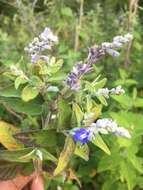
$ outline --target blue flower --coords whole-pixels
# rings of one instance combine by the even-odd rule
[[[77,130],[74,132],[73,138],[75,142],[81,142],[83,144],[87,143],[89,141],[90,133],[90,132],[83,128],[81,128]]]

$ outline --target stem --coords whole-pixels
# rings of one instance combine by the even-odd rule
[[[75,37],[75,43],[74,50],[77,51],[79,47],[79,34],[82,27],[82,23],[84,11],[83,9],[84,5],[84,0],[80,0],[80,4],[79,17],[78,21],[75,22],[77,22],[76,26]]]
[[[129,32],[133,32],[134,28],[134,22],[136,15],[138,7],[138,1],[140,0],[129,0],[129,9],[128,24],[128,30]],[[132,41],[128,44],[127,51],[124,64],[126,68],[127,68],[130,62],[129,58],[132,44]]]
[[[21,122],[23,119],[23,118],[15,112],[4,103],[3,104],[3,105],[8,112],[19,119]]]

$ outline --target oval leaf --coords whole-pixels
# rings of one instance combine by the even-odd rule
[[[13,135],[19,131],[17,128],[10,124],[2,121],[0,121],[0,143],[9,150],[13,150],[18,149],[22,147],[22,145],[16,141],[13,137]]]
[[[21,84],[25,84],[27,81],[27,79],[23,76],[18,76],[16,79],[14,84],[16,89],[18,89]]]
[[[111,153],[108,147],[105,143],[100,135],[98,135],[93,139],[91,141],[92,143],[97,146],[101,149],[106,153],[109,155],[111,155]]]
[[[84,115],[81,109],[78,104],[74,103],[73,104],[73,110],[75,113],[79,127],[80,125],[80,124],[82,120]]]
[[[64,135],[61,133],[56,132],[56,130],[52,129],[48,130],[39,130],[23,132],[15,134],[14,137],[25,145],[29,147],[54,147],[58,144],[60,147],[61,143],[61,139],[64,139]]]
[[[22,98],[25,102],[29,101],[33,99],[39,94],[39,90],[36,88],[29,85],[28,85],[23,89],[21,97],[22,97]]]
[[[55,170],[54,171],[54,176],[55,176],[61,173],[67,166],[74,152],[75,148],[75,144],[72,138],[73,137],[68,136],[66,139],[63,151],[61,152],[58,162],[58,164]]]
[[[70,106],[66,100],[65,100],[61,97],[59,97],[58,102],[58,128],[62,129],[67,127],[65,126],[70,126],[71,116],[71,110]]]
[[[74,154],[75,154],[80,157],[86,161],[90,160],[89,159],[89,148],[87,144],[80,146],[82,145],[77,143],[76,146],[76,148]]]

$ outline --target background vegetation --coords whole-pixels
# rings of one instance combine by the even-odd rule
[[[2,75],[6,68],[9,69],[10,65],[21,65],[24,69],[29,61],[24,51],[24,47],[48,25],[59,37],[60,44],[57,47],[58,56],[64,60],[65,69],[65,73],[69,72],[74,64],[80,60],[86,58],[88,47],[106,41],[111,41],[114,36],[131,32],[134,37],[132,44],[128,46],[118,59],[112,59],[108,57],[103,60],[96,65],[97,74],[103,74],[108,80],[108,86],[112,88],[117,85],[122,85],[126,92],[126,96],[112,99],[112,105],[104,110],[105,116],[109,116],[117,120],[120,125],[125,126],[132,129],[132,138],[130,141],[122,140],[116,140],[112,137],[106,139],[111,149],[111,156],[109,156],[97,148],[91,146],[90,160],[87,162],[74,158],[71,164],[75,170],[75,172],[82,184],[82,190],[88,190],[98,189],[105,190],[133,190],[131,189],[139,190],[143,189],[143,142],[142,138],[143,130],[143,78],[142,74],[143,70],[143,65],[142,61],[143,55],[143,0],[64,0],[0,0],[0,91],[0,119],[12,123],[23,130],[31,129],[35,129],[39,127],[39,117],[37,116],[39,111],[36,107],[20,107],[20,103],[11,101],[12,96],[4,92],[8,79]],[[80,189],[76,181],[67,180],[64,184],[61,179],[57,179],[56,181],[48,180],[46,184],[49,189],[77,190]],[[21,109],[24,115],[20,116]],[[6,97],[9,99],[4,99]]]

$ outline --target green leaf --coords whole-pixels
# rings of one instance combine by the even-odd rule
[[[18,76],[15,80],[15,88],[18,89],[21,84],[24,84],[28,82],[27,78],[26,80],[25,77],[21,76]]]
[[[93,106],[93,99],[92,101],[91,97],[87,96],[86,108],[87,112],[91,112],[91,110]]]
[[[124,179],[126,180],[128,188],[128,190],[132,190],[134,187],[136,183],[136,173],[131,165],[127,162],[126,162],[123,160],[120,164],[120,169],[121,181],[124,181]]]
[[[86,161],[90,160],[89,159],[89,149],[87,144],[83,145],[82,145],[78,143],[77,142],[76,147],[74,154],[80,157]]]
[[[133,99],[127,95],[121,95],[119,96],[115,95],[110,96],[119,103],[121,104],[121,106],[127,109],[130,109],[133,105]]]
[[[103,182],[102,189],[103,190],[112,190],[116,189],[117,190],[117,184],[115,184],[114,180],[116,179],[111,178],[110,180],[109,178],[107,179]],[[111,176],[110,175],[110,177],[111,177]],[[122,190],[123,190],[123,189],[122,188]]]
[[[77,120],[79,127],[80,125],[84,115],[81,109],[78,104],[74,103],[73,104],[73,110],[75,113]]]
[[[61,173],[67,166],[69,162],[70,161],[75,149],[75,144],[72,138],[73,137],[68,136],[66,139],[65,143],[64,148],[61,153],[58,161],[58,164],[55,170],[54,171],[54,176],[55,176]]]
[[[7,87],[0,90],[0,96],[5,97],[20,97],[20,90],[17,90],[12,86],[8,87]]]
[[[0,103],[5,103],[7,107],[8,107],[15,111],[15,112],[22,113],[29,115],[33,115],[32,116],[36,115],[40,115],[42,112],[42,108],[41,101],[37,101],[33,100],[28,102],[24,102],[20,99],[16,98],[8,98],[0,97]]]
[[[141,189],[143,189],[143,176],[137,176],[136,181],[138,182],[136,182],[140,188]]]
[[[42,149],[39,150],[41,151],[43,155],[43,159],[46,160],[50,160],[56,163],[58,162],[56,161],[58,161],[56,157],[46,150],[42,148]]]
[[[108,105],[106,99],[105,100],[104,96],[99,96],[97,97],[102,104],[106,106]]]
[[[84,122],[86,126],[88,126],[96,120],[101,114],[102,109],[102,105],[97,105],[91,109],[89,113],[92,113],[92,117],[91,115],[90,118],[85,120]]]
[[[120,76],[122,80],[125,80],[128,76],[126,71],[120,68],[119,70]]]
[[[116,151],[114,148],[114,152],[109,156],[107,154],[101,157],[100,158],[100,159],[97,170],[99,174],[100,173],[106,171],[114,171],[116,167],[117,168],[118,167],[120,163],[122,158],[121,157],[119,154],[119,150],[117,149]],[[112,150],[113,152],[113,149]]]
[[[48,79],[48,82],[57,82],[65,80],[66,76],[65,74],[61,74],[60,72],[60,74],[56,73],[57,74],[53,74],[51,78],[51,75]]]
[[[125,83],[128,85],[136,85],[137,83],[137,81],[132,79],[127,79]]]
[[[30,79],[30,82],[31,86],[38,87],[39,87],[43,86],[43,82],[42,81],[39,77],[34,75],[34,77],[33,75]]]
[[[64,97],[59,97],[58,102],[58,128],[62,129],[70,127],[71,115],[71,110],[70,106],[67,101],[62,98]]]
[[[39,74],[42,75],[47,75],[49,72],[47,65],[43,62],[40,62],[38,66],[39,66]]]
[[[132,164],[133,164],[134,168],[136,168],[136,170],[142,174],[143,174],[143,159],[138,157],[137,156],[132,154],[133,155],[131,155],[128,157]]]
[[[54,58],[54,56],[51,60],[49,65],[48,68],[49,75],[57,73],[59,71],[63,64],[63,60],[61,59],[59,59],[56,63]],[[53,60],[52,61],[52,59],[53,59]],[[55,63],[52,63],[53,62]]]
[[[29,147],[53,147],[57,146],[58,143],[60,147],[61,142],[60,144],[61,139],[64,139],[64,135],[61,133],[55,131],[57,130],[53,129],[48,129],[50,130],[39,130],[23,132],[15,134],[14,137],[25,145]]]
[[[62,8],[61,12],[63,16],[72,17],[72,9],[68,7],[63,7],[65,8]]]
[[[136,87],[133,88],[133,91],[132,96],[134,101],[137,97],[137,92],[138,94],[137,89]]]
[[[28,84],[25,88],[24,86],[24,90],[23,88],[21,96],[24,101],[27,102],[33,99],[39,94],[39,90],[36,88],[29,85]]]
[[[134,102],[133,103],[134,107],[141,108],[143,107],[143,98],[136,98]]]
[[[95,93],[94,89],[94,85],[90,82],[89,81],[85,81],[85,89],[90,92],[94,94]]]
[[[27,158],[29,159],[24,158],[24,156],[32,152],[33,150],[33,148],[23,148],[23,149],[8,151],[10,150],[4,150],[0,151],[0,160],[8,161],[13,162],[19,162],[26,163],[30,161],[32,159],[30,158],[31,159]]]
[[[121,112],[111,112],[109,113],[110,117],[111,117],[117,121],[120,126],[124,126],[128,128],[134,127],[133,129],[133,133],[132,137],[128,142],[128,143],[131,142],[132,144],[131,146],[135,145],[137,142],[137,144],[140,143],[140,138],[142,134],[143,136],[143,118],[142,114],[129,112],[123,111]],[[127,145],[127,142],[126,143]]]
[[[25,176],[31,175],[34,170],[33,165],[32,163],[25,163],[9,162],[1,160],[0,160],[0,180],[9,180],[14,178],[18,175],[20,174],[23,175],[27,175]]]
[[[42,156],[42,160],[50,160],[56,163],[57,163],[57,159],[49,152],[46,150],[42,148],[23,148],[25,149],[21,149],[16,151],[0,151],[1,155],[0,153],[0,159],[2,159],[6,161],[19,162],[23,162],[23,163],[32,161],[32,160],[37,158],[38,154],[38,152],[40,152]]]
[[[101,149],[106,153],[109,155],[111,155],[111,153],[108,147],[105,143],[100,135],[96,135],[96,137],[91,140],[92,143],[97,146]]]
[[[103,79],[98,82],[93,82],[94,88],[94,90],[97,90],[104,87],[107,81],[107,79],[105,78]]]

